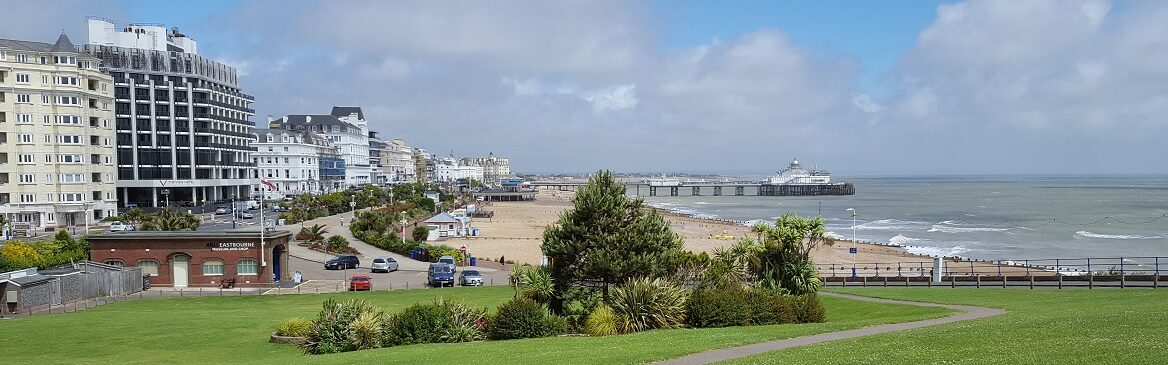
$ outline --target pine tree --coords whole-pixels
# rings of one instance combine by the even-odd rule
[[[573,286],[601,287],[607,299],[609,286],[620,284],[633,277],[657,277],[665,275],[675,260],[681,254],[682,238],[671,231],[663,217],[642,207],[642,199],[628,199],[624,184],[616,180],[609,171],[599,171],[573,199],[574,207],[562,213],[557,223],[547,228],[544,233],[543,252],[550,260],[550,267],[554,282],[555,296],[551,302],[553,310],[559,312],[562,308],[564,296]]]

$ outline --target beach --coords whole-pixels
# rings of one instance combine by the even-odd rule
[[[571,207],[572,191],[541,190],[535,201],[517,202],[496,202],[483,205],[480,209],[494,212],[493,218],[474,218],[472,226],[479,229],[479,236],[449,239],[438,243],[458,247],[465,246],[472,255],[496,260],[501,257],[522,264],[539,265],[542,256],[540,249],[544,229],[557,221],[561,212]],[[733,222],[695,218],[657,209],[670,223],[671,230],[683,237],[685,250],[713,253],[715,248],[731,246],[739,240],[751,236],[750,228]],[[883,270],[896,270],[899,263],[904,275],[919,275],[920,267],[930,271],[932,257],[910,253],[899,247],[861,242],[857,246],[856,263],[861,274],[874,272],[877,265]],[[849,275],[853,258],[849,251],[851,241],[838,240],[832,245],[822,245],[812,252],[812,258],[825,276],[837,275],[842,276]],[[981,273],[991,273],[998,271],[998,266],[987,262],[971,262],[948,258],[948,270],[958,274],[974,271]],[[1007,266],[1003,272],[1016,273],[1021,269]]]

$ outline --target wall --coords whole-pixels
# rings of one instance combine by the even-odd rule
[[[217,287],[221,281],[235,278],[237,286],[263,286],[272,282],[274,263],[271,256],[274,248],[278,245],[283,246],[281,261],[283,279],[290,278],[289,272],[294,270],[288,262],[287,247],[289,235],[278,238],[270,238],[265,240],[263,257],[261,257],[261,246],[257,239],[246,238],[220,239],[184,239],[134,240],[117,241],[109,240],[90,240],[92,245],[91,256],[93,261],[121,260],[128,267],[137,266],[139,261],[150,259],[158,262],[158,275],[150,278],[151,286],[174,286],[173,269],[173,260],[176,254],[185,254],[191,256],[187,270],[189,287]],[[214,251],[207,244],[218,242],[253,242],[255,247],[244,250],[230,251]],[[237,275],[237,263],[243,259],[255,259],[259,265],[257,275]],[[203,275],[203,263],[209,260],[221,260],[224,264],[223,275]],[[266,260],[267,266],[262,266]]]

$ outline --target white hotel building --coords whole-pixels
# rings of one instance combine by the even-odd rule
[[[328,192],[339,188],[331,178],[321,176],[321,157],[337,156],[337,149],[327,137],[309,132],[292,131],[280,129],[256,129],[257,140],[251,144],[258,149],[252,153],[253,161],[258,165],[255,178],[269,181],[277,187],[272,191],[262,184],[256,186],[255,197],[262,190],[266,192],[265,199],[281,199],[287,196]]]
[[[79,51],[64,34],[54,44],[0,39],[0,216],[31,230],[41,230],[67,226],[82,226],[116,214],[113,112],[113,79],[98,70],[99,60]]]
[[[269,129],[283,129],[291,131],[315,133],[325,135],[337,148],[338,153],[345,163],[345,186],[363,186],[374,182],[370,159],[369,132],[368,124],[360,107],[334,107],[329,115],[289,115],[269,122]]]
[[[483,183],[484,175],[484,170],[482,166],[472,166],[460,165],[458,160],[450,157],[436,159],[435,164],[436,182],[445,183],[455,182],[461,179],[473,179]]]

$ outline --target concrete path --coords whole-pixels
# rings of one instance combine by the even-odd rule
[[[1006,311],[998,309],[972,306],[939,304],[931,303],[885,299],[826,292],[820,292],[821,295],[871,302],[946,308],[960,311],[961,313],[945,317],[919,321],[882,325],[794,338],[766,342],[736,347],[706,351],[671,360],[661,362],[657,364],[679,365],[708,364],[745,357],[752,355],[825,342],[907,330],[995,316],[1005,314]]]

